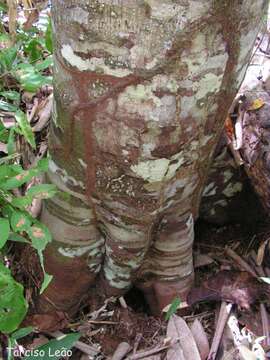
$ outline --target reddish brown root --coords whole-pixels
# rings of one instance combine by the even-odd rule
[[[75,314],[86,298],[90,286],[94,284],[96,275],[90,272],[85,258],[66,258],[62,259],[62,257],[58,255],[56,256],[51,246],[48,246],[45,257],[46,261],[45,264],[46,270],[49,274],[53,275],[53,279],[49,286],[41,296],[38,303],[38,308],[40,312],[47,312],[53,310],[59,310],[68,312],[70,315]]]
[[[180,298],[181,302],[186,301],[189,291],[193,283],[194,273],[180,280],[174,281],[150,281],[138,284],[137,283],[137,287],[143,291],[146,300],[149,305],[152,314],[156,316],[160,316],[162,314],[162,310],[176,298]]]

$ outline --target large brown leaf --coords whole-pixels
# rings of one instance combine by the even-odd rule
[[[207,357],[209,353],[210,349],[209,342],[205,331],[201,323],[198,319],[196,319],[191,326],[191,331],[194,338],[200,354],[202,360],[205,360]]]
[[[194,339],[191,331],[185,321],[181,317],[174,315],[172,315],[169,321],[167,329],[167,337],[169,337],[174,341],[179,341],[175,345],[179,346],[174,346],[168,350],[167,355],[167,360],[201,360],[201,359],[196,343]]]

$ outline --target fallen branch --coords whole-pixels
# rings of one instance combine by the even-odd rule
[[[226,303],[224,300],[221,304],[219,315],[217,323],[216,329],[212,343],[209,354],[207,360],[215,360],[220,343],[223,333],[226,324],[230,314],[232,308],[232,304],[230,303]]]
[[[111,359],[112,360],[122,360],[127,354],[131,349],[131,347],[127,342],[123,342],[119,344]]]
[[[166,350],[172,346],[176,342],[173,342],[168,345],[160,347],[155,348],[147,351],[143,351],[132,355],[126,358],[126,360],[134,360],[143,359],[145,357],[153,355],[165,350]]]
[[[230,257],[237,263],[238,267],[239,267],[244,270],[251,274],[252,276],[257,278],[257,275],[250,265],[238,255],[235,251],[230,248],[226,247],[225,249],[225,253]]]
[[[262,323],[263,330],[263,334],[265,337],[264,343],[267,347],[268,346],[270,345],[270,336],[269,332],[270,330],[270,326],[268,316],[265,305],[262,303],[260,303],[260,311]]]

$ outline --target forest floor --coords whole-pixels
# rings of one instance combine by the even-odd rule
[[[270,220],[266,218],[254,223],[252,218],[243,224],[228,224],[224,226],[217,226],[201,221],[197,221],[194,253],[195,277],[195,288],[200,288],[199,295],[195,293],[199,302],[191,306],[179,309],[173,308],[169,319],[165,319],[165,314],[161,317],[152,317],[141,292],[133,288],[121,299],[111,298],[106,300],[101,308],[91,311],[86,305],[72,322],[62,318],[56,319],[55,316],[35,314],[33,318],[40,330],[26,339],[24,345],[28,348],[37,346],[47,342],[50,337],[59,336],[58,328],[65,332],[75,331],[81,333],[80,343],[73,351],[72,359],[114,359],[182,360],[206,359],[214,339],[214,347],[218,345],[217,360],[262,359],[270,358],[270,318],[268,313],[270,309],[269,296],[263,283],[252,276],[270,276],[270,271],[265,264],[269,264],[270,254]],[[179,349],[175,348],[180,335],[185,343],[189,337],[189,352],[180,357]],[[229,306],[233,304],[220,326],[220,316],[224,316],[224,305]],[[221,325],[222,330],[219,338],[216,337]],[[118,355],[119,345],[123,354]],[[199,348],[200,358],[196,356]],[[185,323],[178,323],[179,319]]]
[[[167,312],[170,316],[155,317],[151,315],[141,292],[132,288],[122,299],[108,298],[101,308],[92,311],[86,305],[74,319],[68,319],[61,313],[50,315],[33,314],[38,329],[19,342],[27,348],[35,348],[45,343],[52,338],[61,336],[59,329],[64,333],[81,332],[80,342],[75,343],[70,359],[92,359],[101,360],[105,359],[189,360],[211,359],[224,360],[262,360],[270,357],[270,321],[269,314],[270,308],[269,297],[270,269],[266,264],[270,265],[270,220],[265,216],[260,220],[246,219],[245,223],[227,224],[223,226],[217,226],[201,221],[196,224],[194,252],[195,280],[193,294],[194,305],[186,307],[176,299]],[[21,108],[30,114],[29,120],[36,135],[37,151],[32,152],[24,138],[20,138],[17,144],[21,152],[22,161],[26,168],[45,154],[47,149],[48,122],[52,106],[52,86],[42,86],[34,95],[24,90]],[[34,288],[39,279],[25,267],[24,258],[21,254],[22,244],[13,247],[20,250],[11,259],[11,266],[17,281],[24,284],[27,301],[31,304],[38,287]],[[247,75],[252,83],[259,76],[269,75],[270,62],[268,52],[263,59],[261,52],[257,66],[250,67],[251,71]],[[4,109],[2,114],[2,122],[6,129],[10,129],[15,123],[13,115]],[[0,151],[8,155],[8,145],[0,141]],[[40,210],[40,202],[36,202],[31,210],[35,216]],[[47,69],[41,73],[45,76],[51,75],[51,70]],[[268,43],[259,45],[268,51]],[[15,85],[9,80],[8,87]],[[5,335],[0,340],[6,342]],[[30,254],[34,258],[34,250]]]

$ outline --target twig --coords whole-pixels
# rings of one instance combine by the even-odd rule
[[[41,108],[38,114],[39,115],[39,119],[37,123],[32,128],[34,132],[38,132],[42,130],[48,123],[49,120],[51,116],[53,103],[53,94],[50,94],[47,99],[47,100],[42,109]]]
[[[173,344],[173,342],[168,345],[160,347],[155,348],[147,351],[143,351],[136,354],[134,354],[126,358],[126,360],[133,360],[144,359],[142,358],[147,357],[158,353],[164,350],[166,350],[172,346],[175,342]]]
[[[120,322],[111,321],[107,320],[90,320],[92,319],[86,321],[87,323],[96,324],[114,325],[116,325]]]
[[[225,326],[226,324],[232,308],[232,304],[230,303],[226,303],[224,300],[221,304],[219,315],[217,323],[216,329],[212,343],[209,354],[207,360],[215,360],[219,346]]]
[[[270,332],[269,334],[270,325],[267,312],[265,305],[266,304],[260,303],[260,312],[262,324],[263,332],[264,337],[265,335],[265,340],[263,341],[264,345],[269,346],[270,344]],[[264,270],[262,266],[255,266],[255,269],[258,274],[258,276],[265,277],[267,274],[265,270]],[[253,261],[255,265],[256,264],[257,256],[256,252],[253,249],[250,255],[250,256],[251,261]]]
[[[29,123],[31,123],[31,122],[33,119],[35,115],[39,104],[38,105],[38,100],[39,99],[35,98],[34,97],[33,106],[30,112],[31,113],[27,113],[27,118]]]
[[[230,248],[226,247],[225,249],[225,253],[232,258],[236,262],[239,267],[245,270],[249,273],[254,277],[258,277],[257,276],[255,272],[248,263],[244,260],[234,251]]]
[[[260,311],[262,324],[263,330],[263,334],[265,337],[265,338],[264,342],[266,346],[269,346],[270,344],[270,336],[269,332],[270,326],[268,316],[265,305],[262,303],[260,303]]]
[[[258,266],[257,263],[257,255],[255,251],[253,249],[250,254],[250,261],[252,266],[253,264],[253,267],[258,276],[263,277],[265,276],[265,273],[262,267],[263,266]]]
[[[242,148],[243,142],[243,134],[242,125],[244,113],[244,109],[240,109],[239,114],[236,121],[234,128],[235,133],[235,137],[234,150],[238,151]]]
[[[123,342],[119,344],[111,359],[112,360],[122,360],[127,354],[131,349],[131,347],[127,342]]]
[[[230,142],[229,141],[228,146],[234,158],[234,160],[237,166],[239,166],[239,167],[244,164],[244,162],[241,156],[239,151],[235,149],[232,142]]]
[[[133,348],[133,355],[136,353],[142,338],[142,334],[140,333],[138,334],[136,334],[135,340]]]
[[[99,352],[100,354],[100,349],[96,347],[86,344],[80,341],[77,341],[74,345],[74,347],[78,349],[84,353],[92,357],[96,356]],[[64,336],[65,334],[60,331],[56,331],[54,332],[49,332],[47,333],[55,338],[56,338]]]
[[[128,307],[126,302],[123,296],[122,295],[119,299],[120,304],[122,308],[127,309]]]

